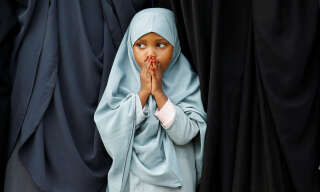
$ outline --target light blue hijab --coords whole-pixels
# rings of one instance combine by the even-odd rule
[[[161,8],[149,8],[141,11],[134,16],[126,32],[119,48],[112,67],[106,88],[94,116],[95,121],[105,147],[113,162],[108,174],[108,192],[115,192],[124,191],[130,170],[133,173],[145,182],[150,184],[169,187],[178,187],[182,185],[180,172],[175,151],[175,146],[165,131],[161,126],[159,120],[154,116],[157,106],[153,97],[149,96],[146,106],[148,112],[146,120],[136,126],[136,99],[140,99],[136,96],[140,89],[140,69],[134,58],[132,47],[137,40],[146,33],[154,32],[166,39],[174,46],[173,54],[170,65],[167,70],[163,73],[163,91],[174,104],[182,109],[187,116],[195,121],[199,122],[200,130],[200,134],[193,139],[196,163],[197,179],[199,181],[201,174],[202,167],[203,145],[206,126],[205,127],[206,115],[202,105],[199,86],[199,80],[196,74],[192,70],[189,63],[185,57],[181,52],[175,21],[174,14],[169,10]]]

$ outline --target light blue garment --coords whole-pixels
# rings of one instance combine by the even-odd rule
[[[106,150],[113,160],[113,163],[108,174],[108,192],[119,192],[126,191],[126,187],[129,175],[131,173],[139,177],[142,181],[151,185],[178,189],[183,185],[182,176],[183,170],[179,167],[176,150],[177,145],[186,145],[191,143],[194,151],[192,155],[195,160],[194,164],[197,181],[200,179],[202,168],[203,145],[204,141],[206,126],[206,115],[202,105],[198,77],[192,70],[190,64],[181,52],[177,31],[175,24],[174,15],[170,10],[159,8],[152,8],[141,11],[135,15],[130,24],[119,48],[113,64],[105,91],[96,111],[94,118]],[[158,120],[154,115],[157,107],[154,98],[150,96],[146,104],[146,113],[143,118],[138,116],[137,110],[142,110],[137,105],[137,94],[140,89],[140,69],[134,58],[132,48],[135,41],[145,34],[150,32],[154,32],[166,39],[174,46],[173,55],[170,65],[167,70],[163,73],[163,91],[174,104],[176,108],[182,115],[176,115],[180,120],[175,120],[172,133],[168,130],[164,130]],[[185,144],[186,139],[183,131],[187,125],[190,127],[197,127],[199,134],[195,138],[191,138]],[[181,130],[181,135],[177,134],[177,130]]]

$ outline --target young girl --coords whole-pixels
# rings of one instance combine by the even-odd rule
[[[122,41],[113,64],[106,89],[96,111],[94,118],[105,147],[113,162],[108,174],[108,184],[107,191],[112,192],[170,192],[194,192],[201,175],[203,148],[206,126],[206,117],[201,100],[198,77],[192,70],[189,63],[181,51],[173,14],[170,10],[159,8],[151,8],[138,12],[132,20]]]

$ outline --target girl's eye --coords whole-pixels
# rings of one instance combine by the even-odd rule
[[[140,48],[145,48],[147,46],[145,44],[141,43],[137,43],[136,46],[138,46]]]
[[[167,45],[164,43],[158,43],[157,46],[161,48],[165,47]]]

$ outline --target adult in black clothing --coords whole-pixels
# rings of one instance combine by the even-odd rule
[[[16,41],[13,54],[13,60],[14,82],[12,92],[11,108],[12,112],[9,139],[9,161],[6,169],[5,192],[14,192],[18,191],[31,192],[43,191],[50,192],[72,192],[105,191],[108,170],[112,162],[105,150],[93,120],[93,116],[100,97],[104,90],[115,54],[131,18],[137,11],[151,4],[142,0],[131,1],[125,0],[101,0],[96,1],[80,0],[71,1],[59,0],[29,0],[27,1],[18,1],[17,10],[20,28]]]
[[[320,73],[320,49],[319,11],[318,0],[246,0],[242,1],[232,0],[205,0],[201,1],[183,0],[159,0],[158,6],[170,8],[175,12],[180,33],[182,48],[198,73],[201,81],[201,90],[208,116],[204,161],[204,170],[199,192],[215,191],[220,192],[320,192],[320,172],[318,168],[320,161],[320,123],[319,119],[320,113],[319,81]]]

